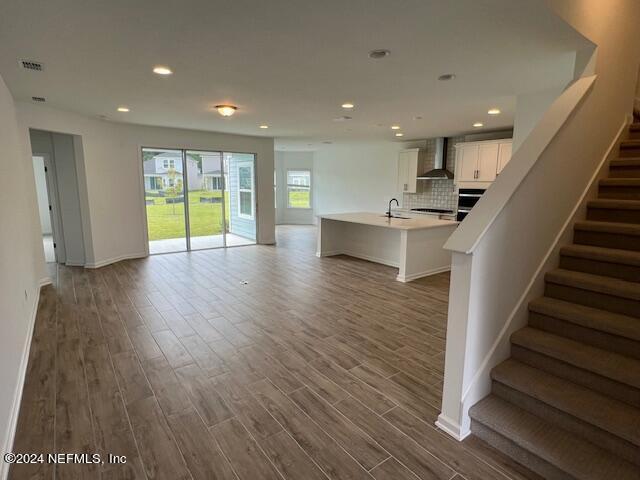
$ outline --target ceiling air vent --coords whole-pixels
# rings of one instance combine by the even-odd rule
[[[44,102],[47,100],[43,97],[35,96],[32,96],[32,100],[35,102]]]
[[[19,64],[23,69],[30,70],[39,71],[43,71],[44,67],[44,65],[40,62],[29,60],[19,60]]]

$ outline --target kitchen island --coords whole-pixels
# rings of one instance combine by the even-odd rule
[[[443,245],[458,225],[457,221],[440,219],[434,216],[418,215],[407,218],[388,217],[382,214],[363,212],[355,213],[327,214],[318,216],[318,235],[316,256],[321,257],[343,254],[399,268],[397,280],[407,282],[426,276],[450,270],[451,254],[443,249]]]

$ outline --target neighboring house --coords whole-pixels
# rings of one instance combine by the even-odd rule
[[[202,164],[202,188],[207,191],[216,190],[222,190],[223,186],[223,181],[221,171],[221,161],[220,154],[206,155],[208,154],[201,154]]]
[[[144,180],[145,190],[162,190],[169,187],[182,180],[183,169],[182,158],[173,152],[164,152],[153,157],[143,162]],[[202,189],[202,177],[199,173],[198,162],[192,158],[187,157],[187,174],[188,188],[191,190],[198,190]]]

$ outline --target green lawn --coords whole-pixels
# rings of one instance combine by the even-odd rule
[[[289,208],[310,208],[310,193],[307,189],[306,191],[289,191]]]
[[[166,197],[147,197],[147,200],[153,200],[154,204],[146,206],[149,235],[149,240],[158,240],[185,237],[184,207],[183,203],[171,204],[166,204]],[[199,198],[204,197],[208,198],[221,196],[221,191],[191,191],[189,196],[190,228],[192,237],[222,234],[222,203],[201,203]],[[226,191],[226,213],[227,225],[229,221],[229,195]]]

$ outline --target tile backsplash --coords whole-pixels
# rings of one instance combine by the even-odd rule
[[[453,181],[448,179],[440,180],[418,180],[417,193],[403,193],[403,207],[408,209],[415,208],[435,208],[446,209],[454,211],[457,209],[457,197]],[[446,166],[449,171],[455,172],[455,144],[465,141],[465,136],[448,138],[447,151]],[[436,146],[436,139],[428,139],[419,147],[425,149],[427,160],[425,169],[428,170],[434,168],[434,161]]]

